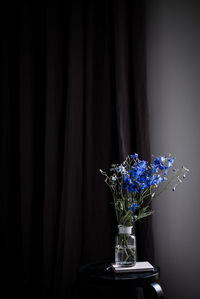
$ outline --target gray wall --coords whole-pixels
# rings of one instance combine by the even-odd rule
[[[168,190],[158,199],[153,202],[153,207],[156,211],[153,220],[156,262],[161,268],[161,281],[165,294],[165,299],[200,299],[200,197],[199,193],[200,187],[200,10],[198,2],[190,1],[185,2],[152,0],[148,1],[147,14],[147,74],[150,115],[151,150],[154,155],[164,155],[170,152],[177,157],[175,166],[185,164],[190,170],[189,178],[184,183],[179,185],[175,192]]]

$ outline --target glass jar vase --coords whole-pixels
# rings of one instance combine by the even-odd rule
[[[118,229],[119,229],[117,236],[116,234],[115,243],[115,264],[119,266],[134,266],[136,263],[136,241],[135,234],[132,232],[133,226],[128,226],[118,225]]]

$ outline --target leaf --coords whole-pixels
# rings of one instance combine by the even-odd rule
[[[149,206],[145,207],[139,210],[139,211],[138,215],[134,215],[135,222],[136,221],[137,221],[141,219],[149,216],[153,214],[155,212],[151,210],[147,211],[148,207]]]

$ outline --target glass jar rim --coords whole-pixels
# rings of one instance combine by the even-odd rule
[[[133,226],[128,226],[119,224],[118,227],[119,228],[123,228],[121,227],[126,228],[133,228]]]

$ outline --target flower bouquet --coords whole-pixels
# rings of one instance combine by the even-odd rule
[[[152,215],[154,211],[152,210],[150,205],[153,198],[157,198],[166,189],[171,186],[172,190],[175,191],[177,185],[182,182],[182,180],[190,170],[183,166],[177,169],[173,168],[175,158],[170,155],[165,156],[153,157],[153,163],[138,159],[138,154],[128,155],[125,160],[120,164],[112,164],[110,170],[111,174],[109,175],[100,169],[101,174],[105,176],[105,181],[112,193],[114,201],[116,216],[118,223],[119,233],[116,240],[115,262],[120,265],[132,265],[136,263],[136,249],[135,236],[131,234],[131,230],[133,227],[133,223],[145,217]]]

